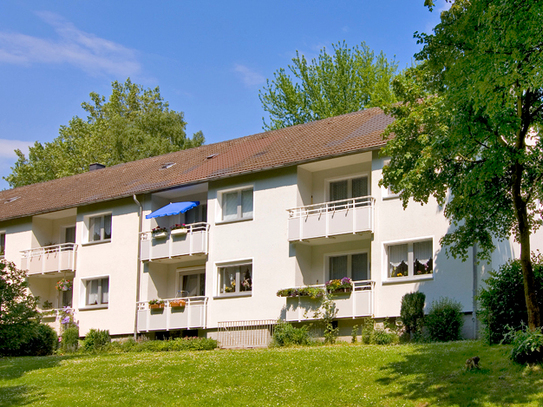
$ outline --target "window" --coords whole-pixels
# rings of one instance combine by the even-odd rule
[[[383,193],[382,191],[383,198],[395,198],[399,197],[399,193],[397,193],[393,192],[390,186],[387,188],[382,188]],[[389,165],[390,164],[390,160],[385,160],[384,165],[385,166]]]
[[[5,255],[5,233],[0,233],[0,258],[3,258]]]
[[[344,277],[348,277],[355,281],[362,281],[370,279],[368,263],[368,253],[356,253],[350,254],[329,257],[329,279],[341,279]]]
[[[205,270],[201,270],[196,272],[188,274],[180,274],[179,283],[178,297],[188,297],[205,296]]]
[[[249,219],[253,219],[253,187],[248,189],[244,189],[222,193],[221,197],[222,221],[231,221]]]
[[[366,196],[369,194],[368,189],[368,177],[364,176],[365,177],[360,177],[341,180],[330,182],[329,187],[329,201],[335,201]]]
[[[220,286],[219,291],[219,295],[240,294],[251,294],[252,290],[252,263],[241,264],[219,267],[219,282]]]
[[[74,226],[69,226],[71,227],[66,227],[64,232],[64,243],[75,243],[76,237],[76,227]]]
[[[413,277],[433,274],[433,247],[431,239],[423,241],[393,245],[389,245],[387,249],[388,257],[388,278]]]
[[[86,306],[101,305],[107,305],[109,301],[109,278],[103,278],[88,280],[85,282],[86,286]]]
[[[185,224],[190,224],[202,222],[207,222],[207,206],[206,204],[202,204],[188,211],[184,214],[185,216]]]
[[[102,241],[111,239],[111,232],[112,214],[106,214],[89,218],[89,236],[88,241],[93,242]]]

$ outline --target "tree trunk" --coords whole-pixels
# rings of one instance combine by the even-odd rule
[[[520,259],[522,268],[524,288],[525,298],[528,315],[528,325],[531,331],[541,326],[541,315],[536,293],[535,288],[535,278],[531,261],[530,244],[530,231],[520,232],[520,240],[521,250]]]

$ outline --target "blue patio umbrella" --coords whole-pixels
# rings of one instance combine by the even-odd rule
[[[178,214],[187,212],[189,210],[198,206],[200,202],[198,201],[191,201],[187,202],[177,202],[171,203],[155,211],[148,215],[146,215],[146,219],[150,219],[159,217],[176,215]]]

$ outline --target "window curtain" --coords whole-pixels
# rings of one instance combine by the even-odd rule
[[[241,192],[242,219],[243,218],[249,218],[253,216],[253,190],[251,189],[249,190],[245,190]]]
[[[413,244],[414,260],[414,271],[416,275],[424,274],[428,274],[432,272],[432,266],[433,252],[432,241],[426,241],[422,242],[417,242]]]
[[[368,195],[368,178],[366,177],[361,177],[363,178],[358,178],[352,179],[352,198],[362,197]]]
[[[222,203],[223,207],[223,220],[233,220],[237,218],[238,195],[237,191],[232,193],[226,193],[222,195],[223,201]]]
[[[346,199],[348,198],[348,179],[343,181],[331,182],[330,185],[330,201],[334,201]]]
[[[406,276],[408,268],[407,264],[408,248],[407,244],[388,246],[389,262],[389,277],[395,277]]]
[[[340,279],[347,276],[347,255],[341,256],[330,257],[329,261],[330,263],[329,272],[330,270],[330,279]]]

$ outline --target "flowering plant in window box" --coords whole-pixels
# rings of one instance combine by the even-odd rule
[[[148,302],[150,310],[151,309],[159,309],[164,308],[165,304],[164,300],[158,299],[153,299]]]
[[[175,308],[181,308],[186,306],[186,301],[182,299],[177,299],[175,300],[170,300],[169,303],[170,307]]]
[[[324,289],[317,287],[303,287],[299,288],[289,288],[280,290],[277,292],[277,296],[282,297],[308,297],[311,299],[319,299],[324,297]]]
[[[66,280],[67,279],[62,279],[58,281],[56,285],[56,289],[59,291],[67,291],[71,290],[73,286],[72,281]]]
[[[154,238],[162,238],[167,236],[167,229],[164,227],[156,226],[158,227],[153,228],[151,232],[152,232],[153,239]]]
[[[351,279],[347,277],[343,277],[342,279],[332,279],[325,283],[326,288],[328,293],[350,293],[353,287]]]
[[[170,234],[175,236],[176,235],[183,235],[187,233],[187,229],[185,224],[175,224],[170,228],[171,230]]]

